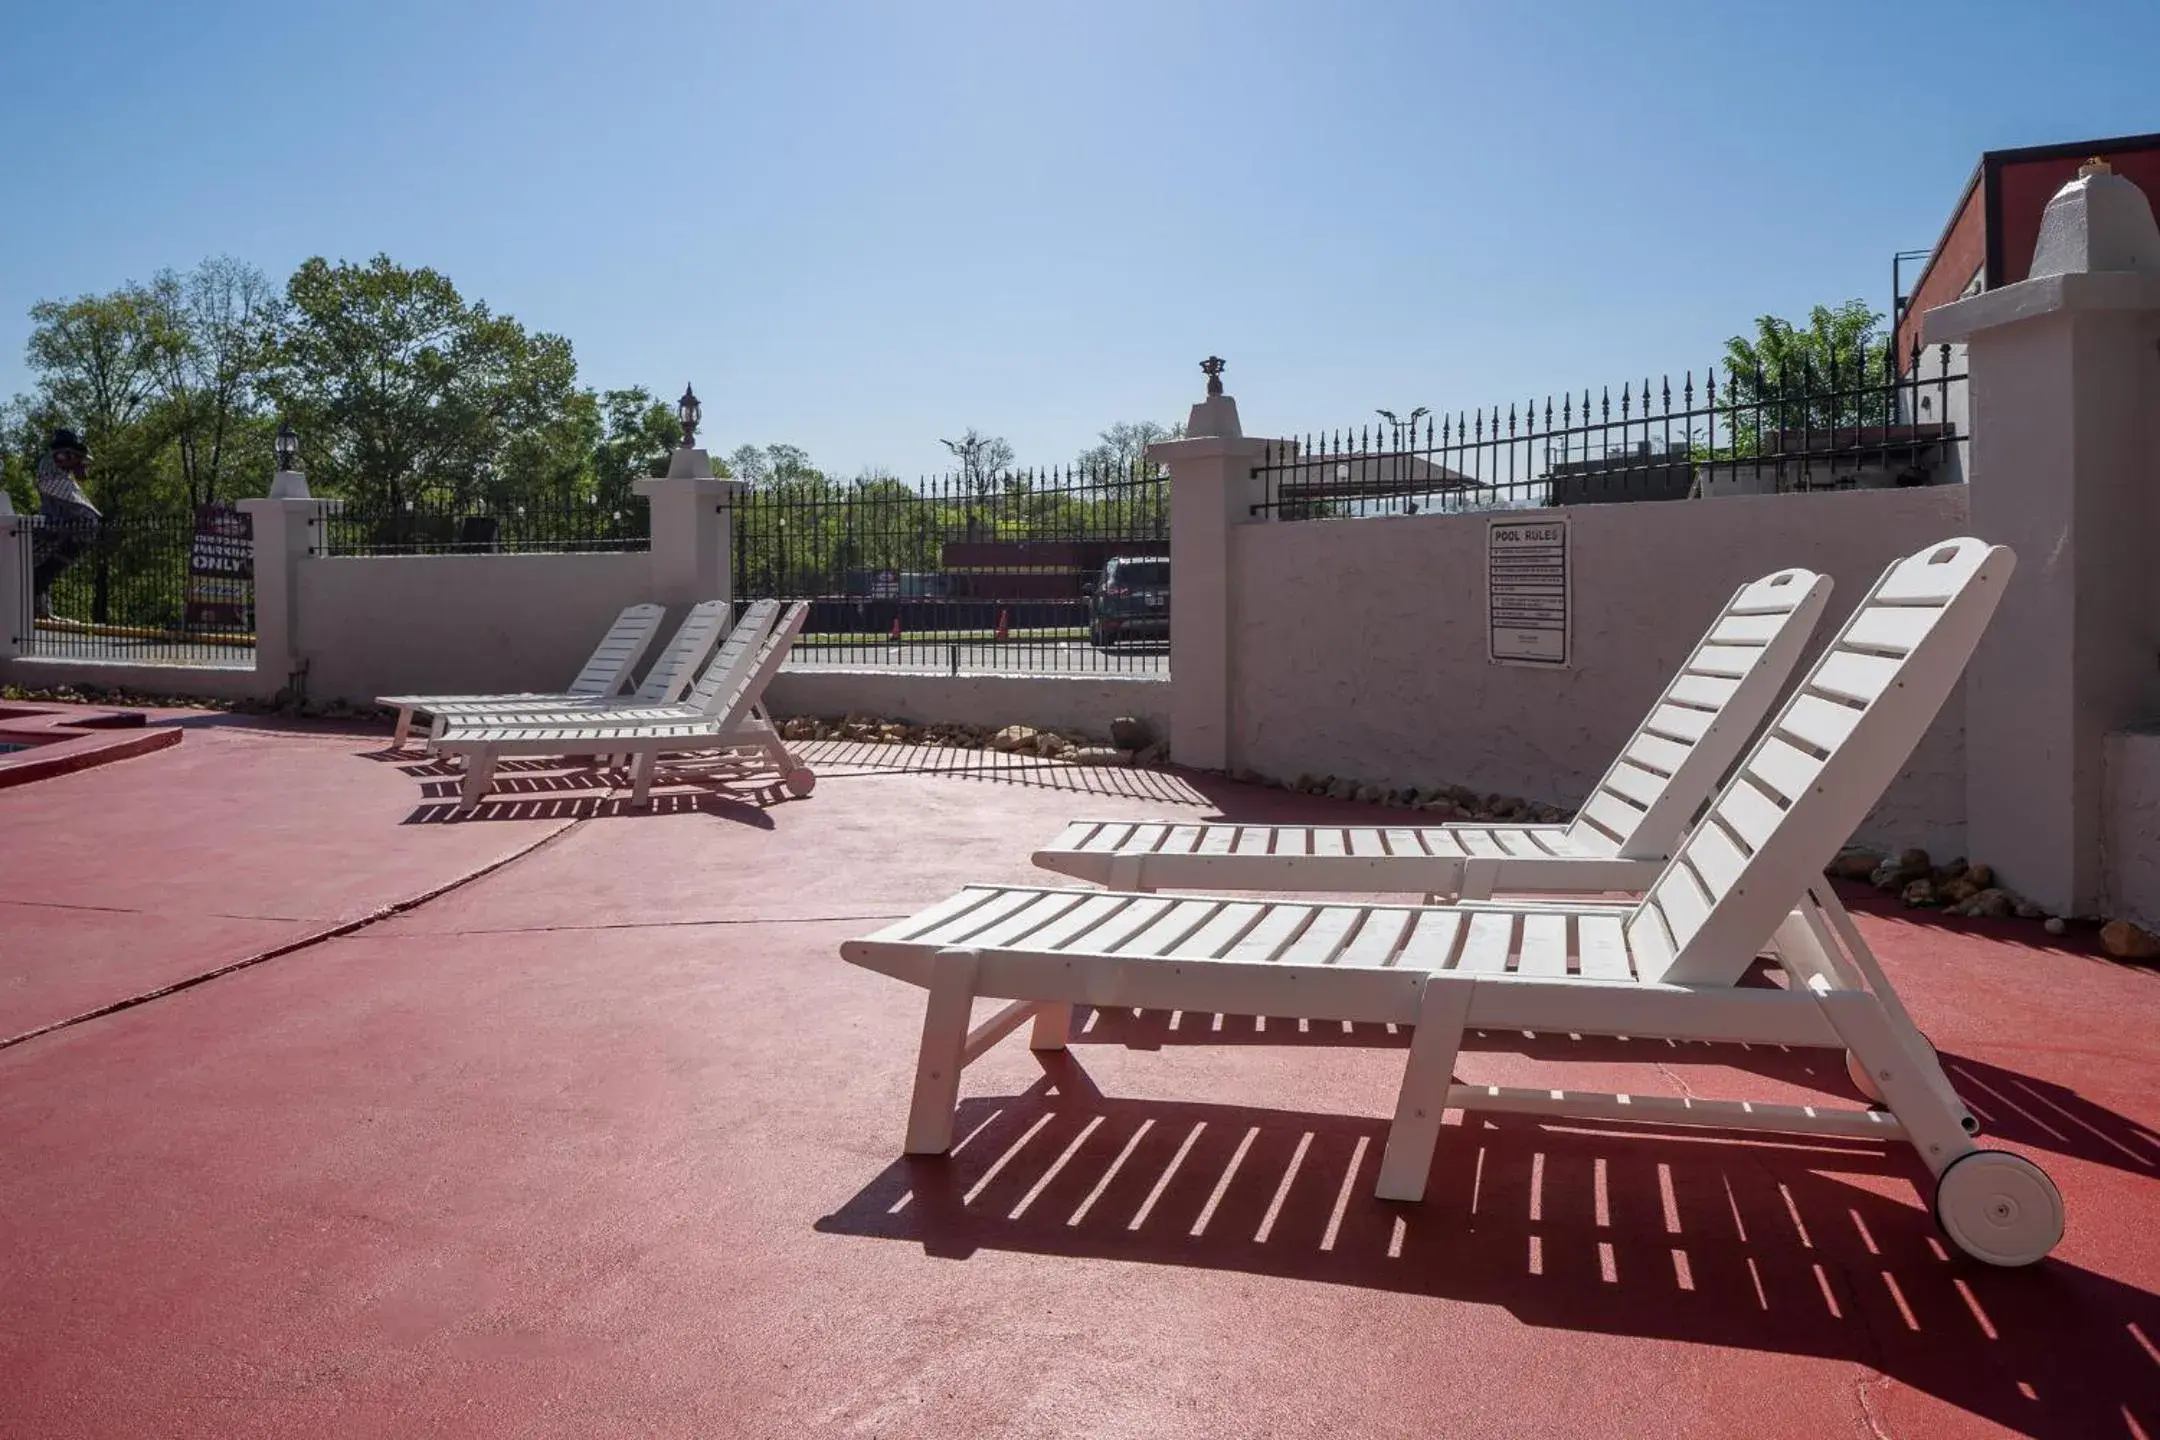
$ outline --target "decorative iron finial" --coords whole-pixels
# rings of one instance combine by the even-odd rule
[[[681,427],[681,448],[686,449],[694,448],[695,431],[701,415],[701,407],[691,385],[686,382],[686,388],[678,404],[678,416]]]
[[[1206,395],[1211,398],[1218,397],[1223,394],[1221,375],[1227,364],[1220,356],[1211,356],[1199,363],[1207,378]]]
[[[2113,174],[2113,167],[2103,158],[2095,156],[2087,159],[2078,169],[2076,177],[2082,179],[2094,175]]]

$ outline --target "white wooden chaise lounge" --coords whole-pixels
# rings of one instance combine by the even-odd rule
[[[817,778],[786,746],[765,708],[763,694],[789,651],[809,612],[807,602],[792,603],[756,646],[744,646],[738,658],[717,657],[698,685],[707,702],[696,714],[685,713],[686,707],[665,707],[657,714],[634,710],[573,717],[542,717],[504,722],[451,720],[439,722],[430,743],[440,753],[465,757],[467,766],[457,811],[467,813],[487,795],[496,764],[504,755],[623,756],[631,766],[633,807],[646,804],[654,777],[663,766],[671,773],[750,777],[770,775],[798,797],[811,793]]]
[[[1829,578],[1790,568],[1739,587],[1618,755],[1571,824],[1475,824],[1348,826],[1076,821],[1032,856],[1036,866],[1123,891],[1181,887],[1234,890],[1404,892],[1439,898],[1488,898],[1497,890],[1563,892],[1638,891],[1654,879],[1695,815],[1758,728],[1793,673],[1828,601]]]
[[[730,629],[726,620],[733,607],[728,600],[705,601],[694,607],[683,628],[687,633],[695,623],[702,631],[702,643],[680,657],[671,652],[658,661],[634,695],[571,704],[544,696],[525,701],[475,700],[436,708],[427,746],[451,723],[466,727],[520,723],[633,723],[661,719],[701,719],[727,693],[768,635],[781,607],[778,600],[764,599],[751,603]]]
[[[2009,551],[1967,538],[1938,545],[1891,566],[1807,675],[1641,901],[1627,906],[1535,902],[1425,907],[980,885],[842,948],[843,958],[929,990],[906,1142],[909,1153],[942,1153],[950,1144],[959,1077],[965,1065],[1029,1019],[1038,1050],[1064,1046],[1074,1004],[1415,1026],[1376,1189],[1383,1200],[1421,1199],[1445,1108],[1908,1141],[1934,1175],[1933,1212],[1946,1233],[1966,1253],[2000,1266],[2037,1262],[2062,1235],[2061,1197],[2043,1172],[2022,1156],[1973,1145],[1977,1125],[1820,878],[1820,868],[1893,779],[1963,671],[2014,566]],[[1843,1048],[1876,1085],[1879,1108],[1763,1104],[1452,1083],[1462,1032],[1470,1028]],[[1783,988],[1737,985],[1775,937]],[[971,1030],[971,1003],[980,996],[1013,1002]]]
[[[416,716],[431,719],[445,715],[477,715],[494,710],[553,708],[560,710],[588,710],[611,704],[666,704],[680,698],[728,624],[728,601],[713,600],[693,605],[642,680],[628,696],[622,692],[668,611],[664,604],[632,604],[621,612],[566,692],[526,691],[496,695],[379,695],[376,704],[397,709],[397,732],[391,736],[391,749],[404,749]]]
[[[657,604],[634,604],[623,609],[565,692],[551,694],[533,692],[487,695],[399,695],[378,697],[376,704],[397,710],[392,750],[403,750],[415,716],[434,713],[438,707],[474,701],[513,703],[551,700],[568,702],[597,701],[619,694],[627,685],[635,665],[649,647],[665,614],[665,607]]]

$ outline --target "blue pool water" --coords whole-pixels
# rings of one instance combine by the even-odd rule
[[[5,753],[24,750],[31,747],[19,744],[0,742],[0,753]]]

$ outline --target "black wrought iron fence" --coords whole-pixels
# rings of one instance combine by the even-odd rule
[[[226,506],[108,515],[93,523],[65,524],[34,515],[19,536],[29,574],[29,633],[17,639],[29,655],[154,664],[247,666],[253,663],[254,632],[252,546],[248,517]]]
[[[316,533],[317,554],[353,556],[634,551],[650,548],[649,506],[642,496],[629,496],[606,503],[596,497],[498,505],[433,498],[405,501],[392,505],[327,500]]]
[[[799,666],[890,668],[945,672],[1122,671],[1167,674],[1169,606],[1169,511],[1166,481],[1154,467],[1021,470],[992,476],[945,475],[910,484],[895,480],[781,482],[744,493],[735,512],[734,588],[739,597],[773,596],[814,602],[792,662]]]
[[[1961,482],[1968,434],[1965,375],[1947,346],[1915,351],[1900,365],[1887,354],[1840,363],[1795,362],[1774,372],[1720,368],[1584,391],[1270,443],[1255,474],[1263,489],[1253,514],[1283,520],[1452,512]]]

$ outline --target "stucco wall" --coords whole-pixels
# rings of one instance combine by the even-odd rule
[[[767,693],[775,715],[833,717],[856,713],[917,723],[949,722],[982,725],[1024,724],[1069,734],[1106,737],[1111,720],[1125,715],[1146,719],[1160,736],[1169,734],[1170,682],[1164,679],[1110,676],[1010,675],[944,675],[889,671],[782,670]]]
[[[573,678],[622,607],[651,598],[650,563],[645,553],[596,553],[312,558],[297,565],[295,651],[308,662],[307,694],[313,699],[366,700],[389,693],[455,693],[559,689]]]
[[[2128,918],[2150,928],[2160,928],[2160,726],[2113,732],[2106,737],[2104,751],[2102,855],[2105,913]]]
[[[1449,515],[1242,525],[1233,530],[1232,721],[1239,747],[1232,763],[1282,777],[1324,772],[1394,786],[1452,783],[1571,805],[1582,799],[1734,588],[1747,579],[1796,563],[1830,574],[1835,584],[1819,645],[1892,559],[1965,530],[1968,492],[1962,485],[1926,488],[1570,507],[1575,667],[1558,672],[1489,663],[1485,635],[1485,515]],[[1960,690],[1860,834],[1866,842],[1925,846],[1941,857],[1962,853],[1965,781]]]

